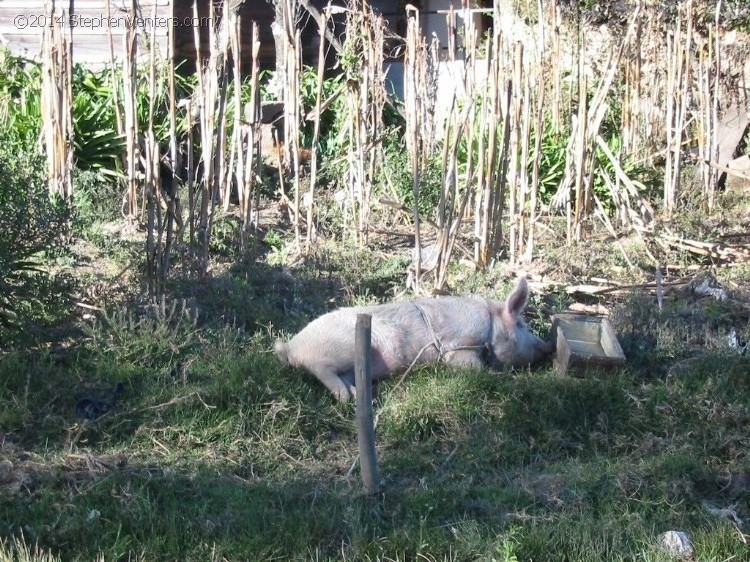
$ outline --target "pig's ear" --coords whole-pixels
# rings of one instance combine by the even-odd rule
[[[509,327],[515,327],[518,318],[526,307],[529,291],[527,282],[525,278],[520,277],[516,287],[507,298],[505,307],[503,311],[503,322]]]

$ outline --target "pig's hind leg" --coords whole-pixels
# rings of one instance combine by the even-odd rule
[[[308,365],[307,368],[334,396],[338,401],[345,402],[354,395],[351,378],[345,377],[346,381],[342,379],[335,370],[325,365],[316,364],[318,365]]]

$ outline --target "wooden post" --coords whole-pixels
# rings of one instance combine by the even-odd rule
[[[371,348],[371,316],[367,314],[358,314],[355,329],[355,376],[356,398],[356,414],[358,430],[358,443],[360,458],[360,470],[365,491],[369,496],[378,492],[378,477],[373,420],[372,399]]]

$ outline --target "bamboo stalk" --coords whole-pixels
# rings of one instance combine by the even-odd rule
[[[689,88],[691,77],[691,48],[693,20],[692,0],[688,0],[685,4],[681,4],[678,13],[674,35],[668,37],[668,50],[670,57],[668,72],[667,106],[666,123],[667,138],[664,192],[663,204],[666,214],[673,213],[680,189],[680,176],[682,161],[681,155],[685,123],[689,103]],[[685,21],[685,31],[682,30],[683,14]]]
[[[219,80],[217,84],[217,94],[220,109],[215,130],[216,146],[214,173],[218,176],[212,205],[218,202],[222,202],[223,211],[228,212],[231,194],[231,179],[233,175],[234,159],[234,144],[228,139],[227,132],[234,129],[230,125],[230,107],[228,53],[229,43],[227,30],[230,24],[228,0],[224,0],[222,5],[223,14],[215,30],[212,42],[213,55],[219,62]],[[213,212],[209,218],[213,222]]]
[[[321,17],[318,21],[319,33],[319,45],[316,82],[316,96],[313,131],[313,136],[311,146],[311,157],[310,186],[308,194],[306,248],[307,252],[311,250],[314,218],[314,199],[318,168],[318,145],[320,137],[320,125],[322,109],[322,101],[325,70],[325,41],[331,4],[329,0],[327,8],[322,12]]]
[[[505,195],[506,191],[509,161],[509,151],[511,119],[510,113],[511,105],[510,100],[512,87],[509,81],[506,84],[505,96],[501,96],[500,104],[497,111],[501,111],[504,106],[504,113],[498,113],[498,117],[503,114],[503,131],[501,137],[503,140],[501,151],[498,157],[499,171],[498,175],[495,180],[495,195],[492,202],[492,209],[491,218],[488,216],[488,224],[492,224],[491,235],[488,247],[488,251],[494,254],[498,252],[502,241],[502,216],[505,204]]]
[[[124,129],[122,111],[119,100],[119,86],[116,75],[116,59],[114,51],[114,40],[112,32],[112,26],[107,25],[107,31],[110,60],[110,82],[112,90],[113,102],[118,133],[124,136]],[[111,6],[110,0],[106,0],[106,15],[107,21],[112,21],[111,16]]]
[[[209,30],[210,53],[205,65],[201,53],[201,42],[197,25],[194,29],[194,41],[196,49],[196,64],[198,69],[199,131],[201,138],[201,148],[204,171],[200,184],[197,239],[197,268],[199,274],[204,275],[208,271],[209,247],[215,206],[219,193],[221,174],[220,170],[223,165],[222,138],[222,126],[225,122],[226,96],[226,64],[221,55],[218,38],[218,31],[214,25]],[[212,2],[209,6],[209,21],[216,21],[215,9]],[[193,14],[197,22],[199,15],[196,1],[193,6]]]
[[[522,99],[523,95],[522,91],[524,79],[524,54],[522,42],[516,42],[514,50],[513,63],[513,77],[511,81],[511,106],[510,113],[511,119],[509,149],[509,171],[508,176],[509,198],[508,206],[509,222],[509,258],[512,264],[517,261],[518,243],[520,235],[519,226],[522,208],[521,201],[521,194],[523,187],[520,180],[520,153],[522,149],[521,128]]]
[[[638,18],[635,33],[635,40],[631,46],[634,54],[627,62],[626,86],[625,90],[626,96],[626,102],[623,107],[623,147],[625,154],[636,158],[640,152],[641,137],[640,132],[644,127],[643,122],[647,117],[643,115],[640,109],[642,105],[641,95],[642,73],[642,59],[643,39],[642,20]]]
[[[575,132],[574,173],[574,188],[576,197],[573,218],[573,222],[568,221],[569,228],[568,233],[568,241],[569,245],[573,240],[579,241],[581,237],[582,222],[586,213],[584,208],[585,204],[583,188],[586,160],[588,153],[586,142],[587,133],[588,95],[587,80],[584,67],[585,53],[585,39],[582,35],[580,39],[578,74],[578,98],[579,102],[576,127],[574,127]]]
[[[480,265],[489,265],[500,255],[503,242],[503,214],[506,203],[506,192],[510,180],[511,186],[518,186],[517,172],[518,160],[517,150],[511,149],[511,142],[517,147],[518,139],[517,125],[518,121],[518,95],[513,92],[521,87],[519,76],[522,72],[523,53],[518,44],[513,45],[513,54],[509,53],[512,47],[504,41],[500,26],[494,26],[492,38],[492,47],[487,49],[490,58],[488,75],[494,85],[489,90],[489,98],[490,118],[492,126],[488,131],[491,141],[487,146],[487,170],[478,169],[479,177],[485,175],[485,188],[487,195],[483,229],[488,233],[486,246],[482,253],[483,260]],[[500,21],[501,16],[499,3],[493,4],[493,19]],[[509,205],[509,223],[514,224],[515,205]],[[505,81],[503,89],[502,75],[512,73],[515,79]],[[501,134],[497,134],[497,125],[502,122]],[[476,32],[472,32],[474,46],[476,50]],[[515,187],[511,187],[509,196],[513,197]],[[510,61],[511,69],[506,68],[506,60]],[[514,171],[508,172],[512,165]],[[480,127],[480,134],[484,134]]]
[[[167,192],[163,195],[166,199],[167,221],[165,226],[166,236],[164,251],[162,257],[160,276],[162,284],[166,284],[170,268],[170,261],[173,244],[176,238],[178,242],[182,242],[184,227],[179,192],[180,184],[179,177],[180,159],[178,153],[177,124],[177,98],[175,76],[176,71],[175,64],[175,30],[174,25],[170,25],[167,30],[168,36],[167,58],[168,64],[168,97],[169,119],[169,148],[171,171],[171,179]]]
[[[475,118],[476,112],[475,97],[470,97],[459,115],[458,108],[457,90],[454,89],[448,117],[445,122],[443,150],[441,166],[442,185],[438,209],[437,242],[438,249],[435,290],[441,292],[447,281],[448,266],[465,216],[466,209],[471,207],[475,176]],[[448,32],[448,59],[452,67],[456,65],[456,12],[451,8],[446,15],[446,21]],[[466,169],[463,176],[459,179],[459,152],[462,140],[467,145],[467,156]],[[472,89],[474,82],[468,76],[465,66],[462,83]],[[463,185],[463,194],[459,188],[460,181]]]
[[[299,139],[300,131],[300,94],[299,89],[301,70],[301,51],[300,36],[297,24],[299,13],[299,0],[276,0],[281,4],[282,28],[279,36],[282,43],[281,55],[283,59],[282,97],[284,109],[284,142],[280,149],[280,160],[283,165],[280,169],[280,175],[291,172],[291,180],[293,192],[293,199],[291,215],[295,236],[296,248],[301,249],[300,180]]]
[[[485,59],[486,73],[483,83],[479,84],[480,99],[478,120],[472,121],[472,128],[477,126],[476,141],[476,178],[474,208],[475,233],[474,254],[475,262],[481,266],[487,265],[490,259],[492,242],[492,221],[494,202],[497,198],[491,183],[492,177],[488,163],[490,152],[487,148],[489,143],[495,143],[499,97],[499,54],[501,47],[499,29],[488,40]],[[464,15],[464,50],[470,54],[465,55],[467,68],[466,73],[467,78],[464,96],[469,99],[475,98],[478,94],[476,77],[477,67],[475,63],[478,57],[476,46],[476,34]],[[469,6],[465,0],[462,5],[465,14]],[[510,105],[502,110],[506,115]],[[503,136],[504,141],[509,137]]]
[[[219,18],[216,13],[217,7],[211,4],[209,13],[211,22],[219,22],[211,27],[209,36],[211,45],[209,69],[211,73],[209,83],[211,91],[210,99],[215,100],[207,114],[210,133],[209,140],[213,145],[213,154],[212,175],[209,176],[211,183],[208,193],[205,236],[200,256],[200,266],[202,274],[208,271],[210,252],[210,243],[216,212],[216,205],[222,200],[222,196],[228,189],[228,178],[232,175],[231,171],[232,161],[227,159],[227,132],[229,128],[229,82],[227,60],[228,62],[228,45],[226,30],[228,19],[226,12]],[[228,2],[224,2],[223,9],[228,9]]]
[[[414,290],[419,292],[422,270],[421,272],[422,250],[419,211],[419,169],[420,155],[418,138],[419,128],[418,116],[419,112],[419,87],[417,73],[417,58],[420,51],[419,39],[421,35],[419,20],[419,10],[409,4],[406,9],[407,17],[407,32],[405,62],[405,84],[407,135],[407,147],[410,157],[412,177],[413,205],[413,217],[415,237],[415,257]]]
[[[259,53],[260,43],[257,38],[259,32],[257,23],[253,22],[251,31],[252,45],[252,64],[250,84],[250,99],[246,108],[246,135],[244,175],[240,188],[240,201],[242,225],[241,232],[241,248],[244,253],[248,250],[248,240],[251,228],[253,184],[256,168],[260,168],[259,139],[258,129],[260,125],[259,120]]]
[[[711,128],[710,147],[711,161],[718,160],[719,149],[718,128],[718,110],[720,95],[721,59],[721,50],[720,29],[719,25],[722,5],[722,0],[718,0],[715,11],[714,60],[713,64],[714,68],[714,76],[712,92],[711,119],[712,126]],[[714,174],[709,173],[708,177],[709,188],[706,200],[709,211],[713,209],[714,201],[715,189],[718,179],[718,174]]]
[[[228,18],[228,26],[229,43],[232,55],[233,85],[233,103],[234,107],[231,148],[232,155],[230,160],[235,163],[234,168],[235,182],[237,186],[238,202],[243,216],[245,190],[243,190],[245,174],[245,153],[243,145],[242,74],[241,29],[240,18],[236,10],[232,10],[229,6],[225,4],[225,14]],[[229,208],[229,195],[231,190],[227,189],[225,196],[225,213]]]
[[[674,142],[673,138],[675,134],[673,127],[673,117],[675,110],[676,68],[675,60],[676,56],[675,46],[680,43],[674,35],[668,35],[666,40],[668,59],[667,71],[665,120],[666,146],[663,203],[664,208],[670,208],[674,199],[673,192],[673,182],[672,178],[673,170],[673,162],[672,164],[673,152],[670,148]],[[676,33],[680,30],[680,21],[678,17]]]
[[[59,23],[66,18],[65,11],[57,12],[53,3],[45,2],[46,21],[51,24],[44,27],[42,43],[43,54],[42,59],[41,109],[42,119],[42,140],[47,159],[47,170],[49,191],[67,201],[72,200],[73,137],[72,116],[72,49],[70,40]]]
[[[530,196],[530,190],[528,169],[530,152],[532,112],[531,107],[531,96],[530,73],[528,69],[524,74],[523,85],[522,104],[520,113],[521,143],[520,149],[518,206],[519,214],[517,233],[517,253],[515,261],[519,261],[519,256],[525,254],[525,232],[528,214],[527,207],[527,196]]]
[[[131,4],[130,18],[128,20],[128,26],[123,37],[123,50],[124,54],[122,78],[123,84],[123,105],[124,115],[127,188],[126,197],[128,204],[127,216],[134,221],[140,213],[138,202],[138,192],[137,169],[140,151],[137,110],[137,49],[136,4],[134,0]]]
[[[300,148],[299,144],[300,130],[300,98],[299,85],[301,81],[301,38],[300,31],[296,29],[294,36],[293,49],[288,53],[291,58],[288,62],[290,72],[286,76],[291,80],[289,89],[290,97],[289,102],[292,106],[289,115],[293,118],[289,129],[290,137],[287,141],[292,152],[294,199],[294,221],[295,239],[298,250],[301,246],[300,205],[300,160],[299,156]]]
[[[154,130],[154,123],[156,96],[156,58],[155,49],[156,41],[149,41],[148,85],[149,90],[147,120],[143,140],[144,149],[143,160],[144,180],[143,191],[145,198],[144,210],[147,214],[146,267],[149,296],[162,296],[162,285],[158,277],[158,266],[162,249],[161,241],[163,229],[162,222],[161,206],[159,201],[160,179],[160,149],[157,142]],[[157,4],[154,4],[154,12]]]
[[[557,0],[553,0],[551,8],[554,23],[552,33],[552,53],[551,57],[552,65],[552,93],[551,116],[551,124],[554,131],[560,131],[562,127],[561,109],[562,103],[562,72],[560,62],[562,60],[561,51],[561,36],[560,31],[561,25],[561,10]]]
[[[368,151],[367,156],[367,181],[365,185],[366,201],[365,224],[365,241],[369,244],[369,234],[371,218],[371,199],[376,177],[379,169],[383,167],[384,157],[384,152],[382,140],[386,134],[383,117],[387,98],[386,87],[386,73],[384,55],[386,51],[386,23],[383,17],[375,14],[373,10],[368,10],[369,29],[367,55],[368,67],[370,71],[371,87],[367,90],[368,100],[367,123],[369,124],[366,138]],[[431,132],[425,136],[428,140],[433,138]]]
[[[352,116],[353,120],[352,153],[354,157],[351,161],[352,167],[350,171],[350,177],[352,181],[351,188],[353,197],[354,221],[354,230],[357,243],[360,247],[364,247],[365,243],[366,206],[366,187],[367,181],[365,173],[366,144],[364,137],[366,133],[366,123],[363,117],[366,112],[366,90],[369,85],[368,67],[360,67],[360,82],[356,83],[355,87],[350,88],[352,99]]]
[[[207,64],[203,61],[199,28],[194,26],[194,44],[196,52],[196,70],[198,86],[197,91],[198,113],[198,133],[200,137],[200,144],[204,166],[204,172],[198,187],[200,191],[198,198],[190,207],[198,210],[198,216],[193,218],[195,213],[191,212],[191,218],[196,230],[195,237],[197,243],[195,249],[196,266],[199,274],[203,274],[207,268],[207,256],[204,256],[204,249],[208,244],[208,213],[209,187],[213,172],[212,142],[211,137],[213,133],[208,131],[208,103],[213,110],[213,100],[207,98],[210,91],[207,84],[210,62]],[[197,0],[193,2],[193,18],[199,18]],[[213,6],[210,6],[210,14],[213,14]],[[209,55],[209,61],[213,60]]]
[[[713,83],[710,89],[707,83],[705,90],[709,92],[710,109],[706,108],[708,124],[705,140],[707,144],[705,151],[709,156],[706,160],[713,161],[718,160],[719,149],[718,130],[718,108],[720,96],[721,54],[720,20],[722,0],[718,0],[716,5],[713,40],[709,32],[709,48],[713,47],[712,51],[714,56],[709,58],[709,64],[713,63],[714,70],[713,77]],[[718,174],[715,168],[704,164],[704,202],[709,212],[714,209],[715,189],[718,182]],[[710,72],[707,71],[707,81]]]
[[[478,172],[481,179],[484,206],[482,210],[482,230],[484,246],[482,250],[482,265],[489,265],[494,256],[498,238],[496,234],[498,225],[495,221],[497,204],[505,205],[496,189],[495,181],[495,168],[497,140],[497,116],[501,110],[499,98],[500,68],[499,58],[497,54],[501,48],[501,43],[495,43],[492,49],[488,49],[488,82],[485,89],[487,95],[483,96],[483,106],[484,110],[480,127],[480,156],[478,160]],[[505,113],[507,123],[511,125],[513,117],[512,90],[513,80],[507,81],[510,96],[506,98],[508,102]],[[503,136],[503,141],[512,142],[514,136],[508,132],[507,126],[504,130],[507,136]],[[511,224],[514,223],[514,208],[512,205],[509,211]],[[473,43],[475,36],[471,34]],[[470,48],[475,49],[474,43]]]
[[[196,204],[195,197],[195,186],[196,172],[194,143],[194,111],[192,98],[188,98],[185,103],[187,138],[187,182],[188,204],[188,247],[193,258],[193,253],[196,246],[196,239],[195,208]]]
[[[538,86],[536,93],[536,104],[533,108],[535,142],[533,151],[534,159],[532,165],[532,173],[530,189],[529,216],[529,225],[525,251],[522,261],[527,263],[531,262],[534,249],[536,231],[538,200],[540,181],[539,175],[540,171],[539,163],[541,158],[542,140],[544,133],[544,112],[547,83],[545,76],[545,52],[546,48],[544,18],[540,17],[538,24],[538,42],[536,76]],[[543,14],[543,7],[542,0],[538,0],[537,6],[539,14]]]

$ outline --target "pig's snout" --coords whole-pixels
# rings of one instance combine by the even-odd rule
[[[539,349],[540,353],[544,356],[549,355],[555,352],[556,346],[554,341],[547,341],[541,340],[539,345]]]

